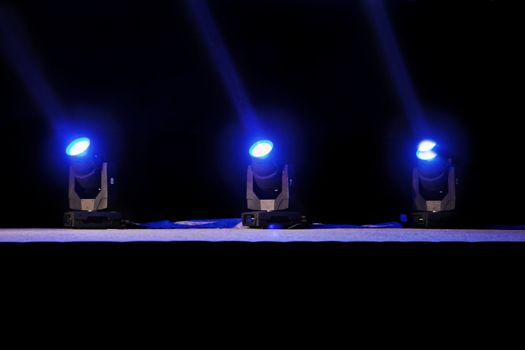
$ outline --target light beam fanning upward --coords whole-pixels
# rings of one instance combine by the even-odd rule
[[[186,2],[191,12],[208,49],[218,72],[226,89],[230,99],[244,127],[251,133],[258,133],[259,126],[255,112],[234,64],[232,57],[228,51],[215,22],[208,6],[205,0],[187,0]]]
[[[404,111],[413,130],[416,135],[424,134],[427,128],[424,112],[419,101],[398,44],[387,12],[384,5],[383,0],[363,0],[366,9],[369,15],[374,27],[382,48],[390,74],[402,104]]]

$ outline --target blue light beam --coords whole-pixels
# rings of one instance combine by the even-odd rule
[[[386,58],[386,62],[396,90],[399,96],[406,116],[414,133],[417,135],[424,133],[427,129],[426,117],[417,96],[409,73],[405,63],[394,33],[393,27],[384,5],[383,0],[363,0],[369,16],[379,39],[383,52]]]
[[[51,85],[45,77],[40,68],[36,56],[32,50],[25,32],[16,12],[11,6],[5,5],[0,5],[0,48],[7,62],[13,69],[16,73],[36,105],[41,111],[43,115],[53,126],[62,125],[65,114],[63,106]]]
[[[229,96],[244,127],[251,133],[257,134],[260,129],[256,114],[237,71],[232,58],[229,52],[205,0],[185,0],[189,9],[190,9],[199,30],[212,57],[215,66],[220,76]]]

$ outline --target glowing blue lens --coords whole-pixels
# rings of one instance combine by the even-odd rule
[[[262,140],[255,142],[251,147],[249,151],[250,155],[255,158],[265,158],[269,155],[273,148],[273,144],[271,141],[267,140]]]
[[[418,151],[419,151],[423,152],[432,150],[437,144],[435,141],[431,140],[424,140],[420,142],[418,146]]]
[[[430,140],[423,140],[423,141],[419,143],[417,150],[416,155],[420,160],[424,160],[428,161],[432,160],[437,157],[437,153],[434,150],[437,145],[438,144],[434,141]]]
[[[424,160],[428,161],[432,160],[437,157],[437,153],[433,151],[427,151],[425,152],[419,152],[418,151],[417,156],[420,160]]]
[[[83,138],[78,138],[74,140],[67,146],[66,150],[66,154],[70,156],[85,156],[90,145],[90,141],[89,138],[81,137]]]

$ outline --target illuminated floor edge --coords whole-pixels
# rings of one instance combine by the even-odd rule
[[[25,229],[0,229],[0,242],[22,243],[51,242],[525,242],[525,230],[476,230],[454,229],[435,229],[361,228],[357,229],[351,228],[295,230],[265,230],[232,228],[226,229],[153,229],[98,230],[48,229],[29,228]]]

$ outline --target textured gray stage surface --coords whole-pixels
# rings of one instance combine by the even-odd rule
[[[237,228],[210,229],[142,229],[104,230],[43,229],[29,228],[27,229],[0,229],[0,242],[179,242],[303,242],[525,242],[525,230],[475,230],[453,229],[416,229],[394,228],[351,228],[288,230],[264,230]]]

